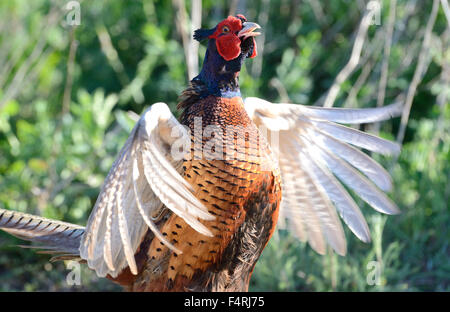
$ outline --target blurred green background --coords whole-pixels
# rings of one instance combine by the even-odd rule
[[[163,100],[175,110],[178,96],[189,82],[181,29],[191,35],[190,22],[193,1],[81,1],[81,24],[75,27],[67,25],[67,1],[33,0],[0,1],[0,208],[22,211],[84,225],[104,179],[133,124],[129,111],[139,114],[150,104]],[[450,150],[450,15],[446,17],[443,2],[427,0],[382,1],[379,22],[369,27],[358,65],[342,84],[334,107],[372,107],[404,100],[409,92],[415,91],[404,138],[398,134],[401,128],[399,117],[380,126],[363,128],[404,144],[399,159],[376,157],[393,175],[395,189],[390,195],[403,212],[399,215],[386,217],[359,202],[371,229],[373,241],[365,245],[347,230],[348,255],[342,258],[329,251],[326,256],[321,256],[286,232],[276,233],[256,266],[250,287],[252,291],[450,291],[449,203]],[[244,96],[257,96],[270,100],[312,105],[319,103],[349,59],[357,31],[368,1],[341,0],[333,1],[306,0],[218,1],[202,1],[202,27],[212,27],[229,14],[241,13],[262,26],[264,35],[258,38],[259,57],[247,62],[241,74],[241,89]],[[48,263],[49,257],[15,247],[22,242],[2,232],[0,236],[0,291],[82,291],[121,290],[106,279],[99,279],[83,265],[80,287],[66,284],[67,269],[64,262]],[[379,283],[371,283],[371,260],[381,264]],[[439,5],[435,21],[432,14],[434,1]],[[201,45],[198,52],[200,64],[206,48]],[[381,83],[385,72],[385,87]]]

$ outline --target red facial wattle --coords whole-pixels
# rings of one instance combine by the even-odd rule
[[[240,39],[235,35],[233,34],[229,34],[227,35],[223,35],[216,39],[216,46],[219,53],[226,61],[229,61],[236,58],[240,55],[241,51],[241,46],[240,48],[241,43]]]
[[[257,56],[257,48],[255,39],[254,37],[252,38],[253,42],[253,49],[252,53],[249,57],[249,58],[253,58]]]

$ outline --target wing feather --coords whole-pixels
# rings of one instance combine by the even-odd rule
[[[397,155],[400,151],[400,147],[397,143],[386,140],[378,137],[371,134],[366,133],[359,130],[336,124],[326,121],[310,120],[311,123],[316,126],[317,131],[330,135],[335,138],[339,140],[343,141],[364,149],[385,155]]]
[[[110,271],[115,271],[115,267],[113,263],[112,256],[112,247],[111,249],[112,241],[112,237],[111,239],[112,233],[112,212],[113,212],[111,208],[112,203],[110,202],[106,202],[107,208],[107,216],[105,221],[106,227],[105,235],[105,239],[103,247],[104,260],[108,267]],[[110,199],[114,201],[114,196]]]
[[[390,214],[398,213],[398,208],[384,193],[392,188],[392,181],[387,171],[366,154],[357,148],[361,148],[386,155],[398,154],[401,150],[398,144],[361,131],[334,123],[354,124],[381,121],[398,115],[401,111],[400,103],[373,109],[348,109],[309,107],[295,104],[274,104],[258,98],[246,98],[245,107],[250,117],[257,125],[266,127],[271,131],[278,131],[279,139],[273,146],[274,153],[278,156],[282,182],[283,197],[280,216],[287,219],[289,228],[303,241],[307,240],[316,251],[323,253],[325,249],[320,240],[320,235],[325,238],[334,250],[340,254],[345,254],[346,244],[342,228],[336,213],[336,209],[343,220],[354,234],[364,242],[370,242],[370,231],[362,213],[353,199],[340,182],[341,181],[377,211]]]
[[[313,161],[310,164],[311,168],[315,173],[316,178],[320,181],[321,185],[325,188],[329,197],[335,204],[342,218],[356,236],[361,240],[365,242],[370,242],[370,232],[367,224],[358,206],[349,194],[331,173],[324,168]]]
[[[110,275],[115,278],[127,265],[133,274],[137,274],[138,270],[134,256],[147,230],[151,231],[170,248],[178,253],[182,253],[163,237],[157,226],[152,220],[152,216],[157,215],[166,208],[182,218],[197,231],[205,235],[211,235],[211,231],[198,220],[211,220],[215,217],[210,215],[200,201],[195,197],[189,184],[181,175],[183,159],[176,159],[171,156],[170,146],[177,138],[170,136],[174,127],[178,127],[184,137],[190,138],[185,128],[180,125],[165,103],[155,103],[141,117],[132,131],[108,175],[100,193],[93,211],[89,219],[80,247],[80,255],[99,276]]]
[[[179,254],[183,253],[178,249],[163,236],[155,224],[151,219],[151,216],[144,210],[142,200],[140,195],[137,189],[137,181],[139,177],[140,173],[138,168],[137,157],[133,161],[133,193],[136,199],[136,204],[139,212],[144,221],[157,238],[167,246],[174,251]]]
[[[303,192],[298,193],[291,187],[292,179],[290,184],[285,183],[282,185],[284,193],[285,188],[291,196],[285,196],[290,204],[290,205],[286,207],[286,211],[289,217],[290,229],[294,228],[294,233],[300,232],[300,238],[304,237],[313,249],[320,254],[326,254],[326,243],[322,232],[319,218],[311,205],[311,199],[309,196],[309,192],[307,184],[307,178],[305,175],[301,175],[301,169],[296,171],[296,179],[295,184],[300,185]],[[300,201],[295,202],[295,198]]]
[[[283,200],[285,201],[282,206],[283,213],[288,215],[291,230],[302,240],[308,240],[313,249],[323,255],[326,251],[326,246],[324,237],[335,251],[342,255],[346,254],[346,242],[342,226],[337,216],[336,212],[325,191],[308,169],[304,169],[307,165],[301,150],[297,148],[293,141],[289,141],[281,146],[280,168],[283,174],[282,178]],[[304,166],[298,166],[298,158]]]
[[[161,184],[161,179],[155,176],[153,172],[158,172],[158,170],[163,170],[161,166],[156,165],[155,157],[150,153],[144,155],[143,159],[144,167],[144,173],[150,186],[156,195],[166,206],[170,207],[178,215],[183,218],[188,224],[201,233],[210,236],[212,236],[211,232],[201,223],[195,218],[202,216],[204,212],[196,208],[189,200],[191,198],[184,198],[178,194],[178,192],[174,190],[171,184],[166,185]],[[186,211],[193,210],[196,215],[189,215]],[[208,213],[208,220],[210,215]]]
[[[321,187],[312,176],[305,173],[307,186],[308,186],[308,195],[311,199],[311,210],[316,212],[320,221],[321,230],[332,248],[340,255],[345,255],[346,251],[346,243],[343,230],[334,208],[331,204],[329,199],[323,191]]]
[[[314,139],[314,143],[321,146],[323,149],[327,149],[332,153],[339,156],[351,165],[363,173],[383,191],[389,191],[392,187],[392,180],[386,170],[366,154],[346,143],[340,141],[326,134],[316,131],[307,131]]]
[[[134,251],[131,245],[131,241],[129,233],[127,221],[124,212],[124,206],[122,188],[124,187],[119,184],[118,188],[117,197],[117,201],[116,205],[118,221],[119,226],[119,230],[122,241],[123,246],[126,259],[132,273],[136,275],[138,274],[136,263],[134,256]]]
[[[378,189],[368,180],[356,170],[339,158],[322,147],[318,147],[314,145],[309,140],[311,152],[315,155],[320,155],[320,159],[324,162],[333,173],[349,187],[355,191],[359,196],[376,210],[383,213],[390,214],[395,214],[399,212],[394,203],[382,192]]]
[[[368,226],[359,208],[353,199],[344,188],[325,166],[323,166],[317,159],[318,155],[307,151],[308,144],[304,142],[299,143],[294,136],[294,142],[297,142],[298,148],[302,154],[302,167],[313,176],[317,183],[321,185],[327,195],[334,203],[341,217],[344,221],[358,238],[365,242],[370,242],[370,234]]]
[[[396,103],[378,108],[353,109],[343,108],[328,108],[312,106],[306,106],[302,105],[281,103],[277,104],[277,112],[278,112],[284,115],[306,116],[310,118],[315,118],[339,123],[350,124],[371,123],[386,120],[401,114],[402,110],[402,105],[401,101]],[[267,115],[272,109],[272,103],[262,99],[254,97],[249,97],[245,99],[246,108],[254,106],[260,111]]]

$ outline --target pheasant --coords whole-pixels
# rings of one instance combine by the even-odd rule
[[[312,107],[295,104],[274,104],[259,98],[242,98],[239,86],[239,73],[245,60],[257,56],[255,37],[260,26],[247,20],[243,15],[227,17],[214,28],[196,30],[193,37],[199,41],[207,40],[207,50],[201,71],[182,94],[178,105],[181,115],[178,121],[165,103],[152,104],[140,117],[107,176],[92,212],[85,227],[12,211],[0,209],[0,228],[15,236],[38,243],[47,252],[56,254],[56,259],[76,259],[85,263],[101,277],[107,277],[130,291],[247,291],[254,266],[277,226],[291,230],[301,241],[306,241],[320,254],[325,254],[327,243],[337,254],[346,255],[346,240],[338,214],[356,236],[364,242],[370,242],[370,233],[366,222],[358,207],[341,182],[376,210],[388,214],[398,213],[397,206],[384,194],[393,187],[389,174],[377,163],[359,148],[386,155],[398,153],[400,149],[397,144],[340,124],[356,124],[383,121],[398,114],[400,109],[397,104],[374,109],[347,109]]]

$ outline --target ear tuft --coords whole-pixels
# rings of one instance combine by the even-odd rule
[[[193,38],[199,42],[205,39],[206,39],[215,32],[215,28],[213,29],[198,29],[194,31],[194,33]]]
[[[247,22],[247,18],[243,15],[241,14],[237,14],[236,17],[240,19],[242,22],[243,23]]]

